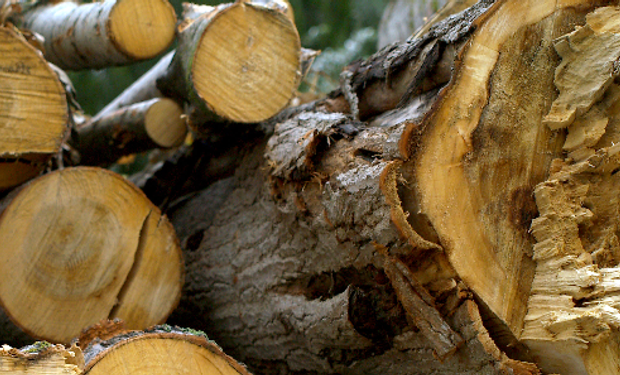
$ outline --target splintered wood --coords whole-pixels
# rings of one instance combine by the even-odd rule
[[[499,4],[486,16],[461,53],[451,84],[440,95],[438,103],[420,124],[412,123],[401,140],[401,149],[409,159],[402,167],[414,188],[409,199],[416,202],[416,210],[430,222],[459,277],[471,288],[492,312],[489,321],[495,335],[514,342],[521,332],[535,266],[531,258],[530,221],[537,211],[531,194],[537,183],[546,179],[551,161],[562,152],[561,136],[542,124],[542,118],[554,93],[553,74],[559,60],[551,44],[554,39],[574,29],[579,16],[569,9],[556,8],[556,1],[507,1]]]
[[[6,207],[0,217],[0,253],[5,260],[0,265],[0,273],[8,282],[0,283],[0,301],[5,311],[17,325],[33,336],[53,342],[66,343],[78,335],[83,328],[106,318],[120,318],[126,321],[128,329],[141,329],[164,321],[179,301],[183,280],[183,264],[177,239],[171,224],[143,194],[120,176],[102,169],[80,167],[52,172],[32,181],[2,202]]]
[[[585,26],[557,40],[555,46],[563,60],[556,72],[555,79],[559,94],[545,120],[551,128],[568,128],[564,148],[569,152],[569,158],[556,160],[552,166],[550,178],[536,187],[535,194],[540,217],[532,222],[532,233],[536,240],[533,253],[537,264],[522,338],[545,371],[577,375],[620,374],[620,267],[620,242],[618,238],[620,227],[620,143],[620,86],[613,80],[617,77],[620,58],[620,8],[605,6],[587,15]]]
[[[78,375],[83,373],[84,365],[84,358],[82,352],[79,347],[74,345],[67,349],[61,345],[54,345],[43,342],[38,342],[32,345],[19,349],[12,348],[6,345],[0,346],[0,374],[25,375]]]

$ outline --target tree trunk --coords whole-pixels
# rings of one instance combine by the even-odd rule
[[[79,165],[109,165],[123,156],[156,148],[169,148],[181,145],[185,139],[187,132],[187,126],[182,114],[182,108],[173,100],[165,98],[156,98],[145,102],[137,103],[85,124],[77,129],[77,134],[69,141],[79,154]]]
[[[440,22],[425,35],[386,49],[345,69],[342,88],[324,100],[281,115],[282,122],[262,125],[268,134],[250,141],[227,177],[173,205],[170,214],[186,252],[188,280],[179,306],[170,321],[206,330],[226,351],[263,374],[339,373],[538,374],[618,374],[617,248],[619,187],[615,180],[620,121],[616,121],[616,8],[603,8],[605,1],[481,1],[463,13]],[[571,95],[568,109],[578,108],[559,122],[556,108],[563,109],[564,95]]]
[[[176,20],[174,9],[166,0],[109,0],[102,2],[79,4],[70,1],[46,4],[36,7],[22,15],[22,27],[40,34],[44,37],[45,57],[54,64],[64,69],[78,70],[83,69],[97,69],[117,65],[124,65],[137,61],[151,58],[163,52],[173,42]]]
[[[0,74],[2,83],[0,87],[0,156],[0,191],[14,187],[40,173],[45,167],[50,157],[59,151],[63,139],[67,131],[68,108],[65,92],[56,74],[36,49],[31,46],[14,28],[0,27],[0,55],[3,59],[0,63]]]
[[[178,303],[183,279],[183,269],[180,249],[173,229],[164,215],[138,190],[121,177],[102,169],[80,167],[56,171],[34,180],[2,201],[3,210],[0,219],[0,252],[5,260],[0,265],[0,272],[5,280],[12,280],[0,284],[0,300],[5,312],[15,324],[34,337],[57,343],[67,343],[78,335],[82,329],[105,318],[122,318],[130,329],[142,329],[165,320]],[[2,336],[16,337],[15,328],[2,326]]]

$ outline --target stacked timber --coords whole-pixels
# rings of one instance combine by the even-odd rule
[[[0,307],[0,342],[18,346],[37,338],[53,344],[39,344],[18,350],[5,345],[0,352],[0,372],[52,374],[111,373],[128,374],[146,370],[150,373],[203,373],[250,374],[201,333],[161,327],[144,330],[165,322],[180,300],[184,279],[184,263],[179,241],[169,219],[141,191],[122,176],[101,168],[117,161],[120,157],[159,148],[168,149],[180,146],[188,139],[188,118],[196,131],[208,128],[211,121],[221,123],[257,123],[275,115],[288,104],[300,81],[300,42],[289,3],[283,0],[249,2],[245,0],[213,7],[188,5],[179,29],[172,6],[165,0],[109,0],[80,4],[74,2],[2,3],[2,20],[11,20],[0,27],[0,192]],[[147,74],[154,90],[132,97],[130,101],[120,98],[91,118],[80,113],[76,94],[64,70],[97,69],[128,64],[159,56],[170,46],[178,33],[177,49],[161,59],[162,70]],[[82,341],[86,363],[78,347],[64,348],[87,327],[106,319],[119,319],[128,330],[113,338]],[[128,366],[120,370],[115,364],[120,357]]]

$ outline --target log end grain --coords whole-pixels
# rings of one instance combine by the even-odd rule
[[[149,109],[145,116],[145,129],[151,140],[161,147],[166,148],[180,146],[183,142],[187,134],[187,127],[186,122],[183,116],[183,110],[177,103],[170,99],[164,98],[159,98]]]
[[[59,150],[67,128],[68,109],[64,90],[55,72],[51,69],[38,50],[31,46],[16,30],[3,26],[0,30],[0,55],[3,59],[0,63],[0,190],[15,186],[37,175],[43,168],[47,159]]]
[[[217,115],[238,122],[259,122],[274,115],[287,105],[299,83],[300,77],[300,40],[295,26],[287,16],[279,11],[255,4],[241,2],[229,7],[213,16],[197,47],[191,75],[197,93]]]
[[[95,340],[86,349],[87,366],[84,373],[92,375],[103,374],[123,375],[147,373],[152,374],[194,374],[251,375],[245,368],[223,352],[218,346],[207,338],[202,332],[167,326],[158,326],[147,331],[141,332],[129,332],[115,336],[105,341]]]
[[[1,272],[11,283],[0,284],[0,300],[8,316],[20,327],[33,336],[52,342],[66,343],[78,335],[83,328],[106,318],[121,318],[127,322],[128,328],[143,328],[164,321],[178,302],[183,281],[183,266],[179,245],[171,225],[153,204],[136,188],[118,175],[102,169],[81,167],[65,169],[48,174],[34,180],[13,196],[0,217],[0,252],[6,260],[0,266]]]
[[[172,42],[175,36],[176,16],[173,8],[167,0],[124,0],[118,1],[112,10],[108,21],[111,38],[117,47],[126,55],[138,60],[151,58],[163,52]]]

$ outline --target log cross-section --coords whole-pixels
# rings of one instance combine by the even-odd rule
[[[0,27],[0,191],[16,186],[37,175],[44,169],[49,158],[60,150],[61,144],[67,131],[68,108],[64,89],[58,77],[38,51],[27,42],[16,29],[9,27]]]
[[[58,343],[66,343],[78,336],[81,330],[105,318],[120,318],[126,321],[128,329],[142,329],[164,321],[178,302],[183,281],[183,263],[175,233],[168,220],[138,189],[118,175],[103,169],[80,167],[55,171],[34,180],[0,202],[5,207],[0,216],[0,252],[3,260],[0,264],[0,273],[4,281],[0,285],[0,302],[5,312],[15,324],[34,337]],[[11,327],[2,327],[3,332],[9,332]]]

